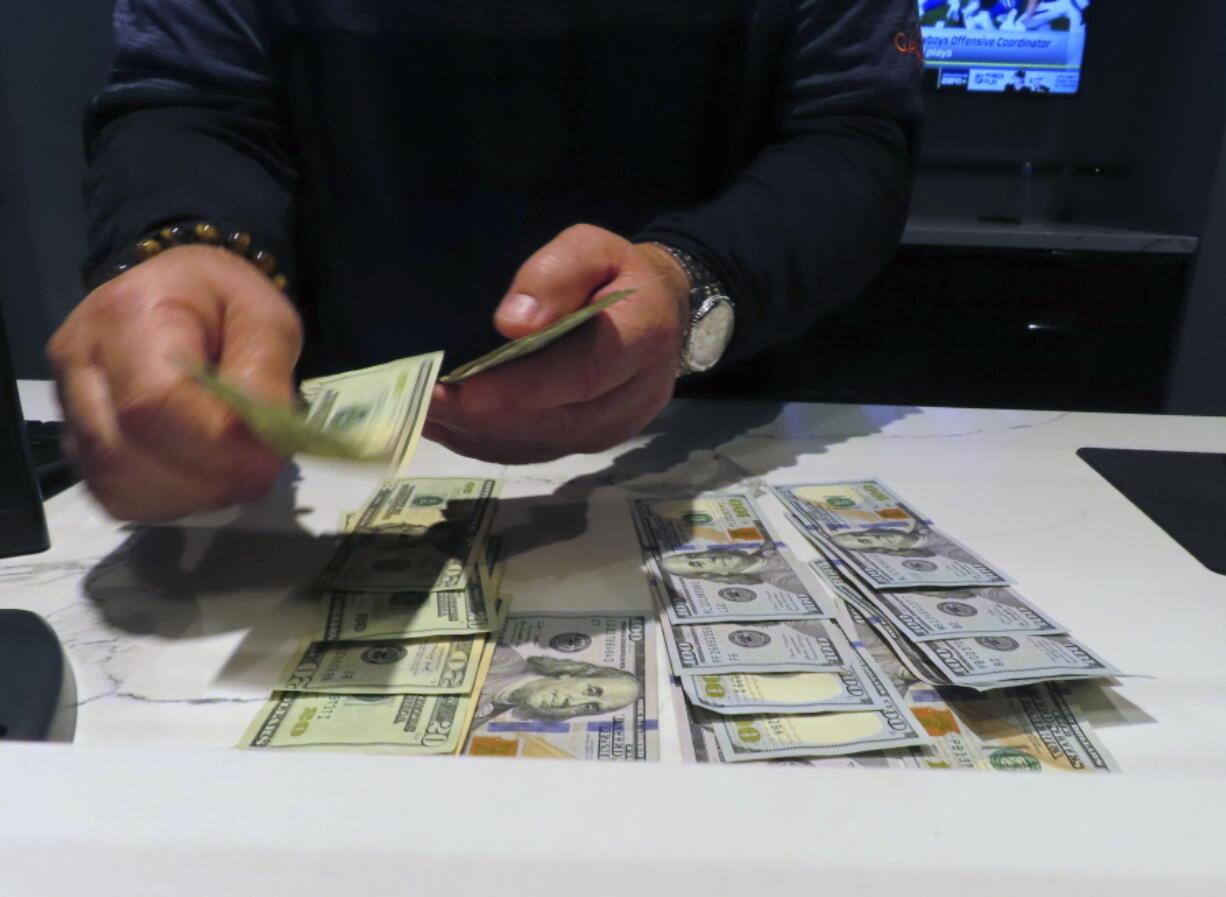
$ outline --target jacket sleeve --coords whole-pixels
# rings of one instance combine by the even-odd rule
[[[259,0],[117,0],[113,21],[116,56],[109,83],[87,110],[85,132],[88,166],[85,187],[90,246],[83,272],[91,288],[103,279],[115,260],[151,229],[183,219],[208,219],[224,229],[251,232],[254,244],[276,255],[279,269],[293,278],[290,245],[294,168],[269,60],[270,30],[263,19]]]
[[[897,243],[906,217],[918,124],[921,117],[922,56],[915,0],[799,0],[795,9],[794,44],[772,139],[729,186],[703,206],[657,217],[636,239],[660,241],[689,252],[720,278],[736,305],[735,333],[725,360],[735,361],[795,334],[838,304],[855,296],[884,265]]]

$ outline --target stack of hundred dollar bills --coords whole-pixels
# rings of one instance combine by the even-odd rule
[[[812,564],[821,577],[870,619],[882,621],[891,638],[899,638],[899,650],[930,683],[984,690],[1059,679],[1096,678],[1121,674],[1010,586],[1013,580],[943,532],[876,479],[771,487],[785,504],[794,523],[821,554]]]
[[[636,499],[631,504],[649,584],[659,606],[665,640],[686,713],[682,734],[683,749],[690,759],[722,762],[835,756],[928,744],[931,738],[869,652],[854,645],[836,619],[836,605],[817,580],[771,532],[749,496],[739,494],[713,494],[690,498]]]
[[[810,567],[840,600],[844,618],[855,631],[854,640],[869,647],[935,741],[928,748],[911,751],[907,765],[960,768],[1110,770],[1116,768],[1071,696],[1070,681],[1121,675],[1118,671],[1019,593],[1001,571],[946,534],[878,480],[863,480],[770,487],[787,508],[789,517],[817,551]],[[1092,688],[1086,683],[1078,691],[1088,695]]]
[[[650,586],[662,610],[662,622],[675,677],[684,755],[697,762],[771,761],[791,764],[915,768],[1110,770],[1116,768],[1063,686],[1044,671],[1000,684],[980,684],[989,694],[956,687],[930,663],[920,666],[898,634],[824,556],[806,567],[769,529],[760,512],[746,495],[705,495],[692,498],[635,500],[631,504]],[[1096,675],[1110,675],[1114,670],[1104,664]],[[815,486],[787,487],[794,490],[819,489]],[[776,492],[791,506],[783,489]]]

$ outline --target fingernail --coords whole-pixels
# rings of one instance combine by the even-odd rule
[[[540,303],[532,296],[518,292],[504,299],[498,310],[499,317],[510,322],[523,323],[531,323],[536,316],[540,308]]]

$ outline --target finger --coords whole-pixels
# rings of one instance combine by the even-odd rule
[[[84,456],[94,453],[120,450],[122,440],[115,414],[106,375],[99,367],[87,365],[69,365],[60,371],[56,383],[57,395],[66,426],[66,446],[74,463],[79,465]]]
[[[215,360],[219,351],[221,311],[219,302],[198,285],[176,295],[158,295],[160,284],[122,284],[116,280],[115,288],[96,298],[89,322],[98,334],[88,341],[91,361],[106,371],[119,415],[130,405],[138,405],[177,389],[188,378],[182,366],[185,362],[207,364]],[[205,409],[215,411],[210,404]]]
[[[591,400],[618,387],[634,375],[638,365],[622,357],[625,343],[616,326],[602,314],[557,343],[529,356],[472,377],[448,391],[446,400],[433,410],[439,418],[456,412],[466,415],[538,410]]]
[[[68,346],[64,339],[65,328],[61,327],[48,346],[48,355],[56,369],[57,377],[55,383],[57,399],[64,424],[61,440],[61,450],[74,469],[83,479],[91,454],[115,449],[119,444],[121,439],[115,418],[105,374],[89,365],[69,365],[66,353]]]
[[[473,377],[457,386],[438,410],[440,418],[457,406],[466,414],[531,411],[590,401],[618,388],[638,374],[653,371],[669,378],[675,373],[679,334],[675,320],[661,313],[660,303],[666,301],[659,291],[648,288],[621,301],[558,342],[534,354]],[[631,286],[632,276],[609,284],[609,291]]]
[[[589,225],[576,225],[564,231],[535,253],[520,267],[494,317],[495,326],[506,338],[513,339],[533,333],[557,319],[587,304],[594,292],[615,277],[632,246],[622,238],[608,231]]]
[[[126,443],[162,460],[162,464],[196,482],[210,482],[218,493],[226,494],[243,484],[264,484],[274,479],[284,460],[257,441],[224,405],[193,381],[182,365],[184,361],[205,362],[225,353],[223,301],[199,290],[185,297],[170,296],[142,305],[135,302],[114,312],[107,339],[99,342],[98,348],[108,372],[118,420]],[[243,335],[246,340],[259,340],[263,334],[253,331]],[[248,492],[259,487],[248,485]]]
[[[271,480],[248,477],[231,484],[187,475],[135,446],[125,443],[115,417],[105,373],[95,366],[81,366],[64,371],[56,387],[67,426],[64,442],[66,456],[85,478],[91,490],[108,512],[121,519],[146,521],[172,519],[193,511],[224,506],[261,495],[271,484]]]
[[[241,288],[224,310],[222,322],[222,346],[218,372],[227,380],[252,393],[272,401],[290,402],[294,394],[294,372],[302,347],[302,326],[298,315],[285,297],[270,284],[259,282],[245,290]]]

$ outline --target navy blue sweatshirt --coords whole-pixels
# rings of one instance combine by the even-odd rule
[[[916,124],[922,109],[914,0],[118,0],[114,20],[117,55],[110,84],[92,106],[87,127],[90,252],[85,275],[95,283],[138,238],[165,223],[198,218],[243,231],[277,256],[307,325],[306,373],[325,373],[440,348],[457,364],[498,343],[490,318],[520,262],[567,225],[587,221],[636,240],[658,240],[690,252],[718,275],[737,304],[737,326],[729,359],[743,358],[793,334],[860,290],[891,253],[905,218]]]

